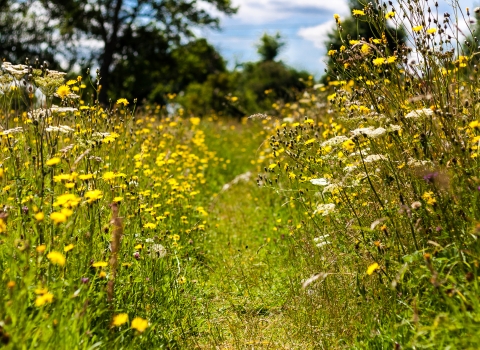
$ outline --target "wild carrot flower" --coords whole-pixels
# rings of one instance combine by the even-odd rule
[[[326,186],[331,183],[326,179],[324,178],[319,178],[317,179],[311,179],[310,181],[313,185],[322,186]]]
[[[47,257],[52,263],[57,265],[64,266],[66,261],[65,257],[60,253],[56,251],[51,251],[48,255],[47,253]]]

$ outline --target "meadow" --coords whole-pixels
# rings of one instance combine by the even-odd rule
[[[379,35],[373,38],[342,37],[343,46],[329,50],[338,79],[317,85],[311,77],[295,103],[275,102],[272,115],[259,114],[237,120],[218,116],[196,117],[179,108],[173,115],[165,107],[145,105],[119,97],[106,108],[96,101],[101,89],[99,76],[68,74],[52,70],[45,65],[3,63],[0,75],[1,102],[0,215],[0,342],[6,349],[351,349],[475,349],[480,339],[480,243],[479,105],[478,39],[459,30],[460,20],[468,23],[473,10],[453,6],[450,14],[439,14],[436,4],[419,0],[400,1],[396,4],[371,4],[353,11],[356,20],[367,22]],[[391,51],[386,34],[386,24],[408,31],[408,42]],[[337,29],[341,35],[343,19],[336,14]]]

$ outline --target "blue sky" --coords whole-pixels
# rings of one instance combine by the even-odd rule
[[[231,17],[221,17],[221,31],[204,30],[199,34],[208,38],[227,60],[231,69],[236,63],[259,60],[255,45],[264,31],[270,34],[281,33],[286,42],[286,46],[279,57],[286,63],[298,69],[305,69],[318,77],[323,74],[325,56],[326,52],[323,43],[326,37],[326,33],[334,27],[333,13],[337,13],[344,17],[349,13],[348,0],[233,0],[234,5],[239,7],[238,13]],[[459,0],[458,2],[463,9],[468,6],[473,10],[476,0]],[[451,12],[447,0],[438,0],[440,7],[440,12]]]

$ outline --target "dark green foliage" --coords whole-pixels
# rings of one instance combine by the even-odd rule
[[[38,57],[49,62],[50,64],[54,64],[54,58],[55,52],[54,48],[56,43],[52,36],[52,30],[48,28],[47,24],[48,20],[40,16],[36,16],[32,7],[33,1],[24,1],[0,0],[0,58],[13,63],[24,63],[26,58],[34,59]],[[40,28],[44,28],[44,30],[37,30]]]
[[[79,0],[41,0],[51,19],[59,22],[57,28],[62,35],[65,45],[72,45],[72,39],[87,38],[103,43],[103,49],[98,52],[91,50],[86,58],[86,62],[96,61],[100,63],[100,71],[102,88],[99,98],[104,103],[117,92],[111,87],[118,77],[113,78],[112,73],[124,60],[129,60],[129,64],[124,64],[119,70],[125,74],[126,86],[143,85],[140,95],[144,95],[152,86],[141,80],[152,68],[147,65],[152,62],[157,66],[168,66],[171,62],[166,53],[178,47],[180,43],[193,38],[192,27],[201,26],[218,27],[218,19],[200,7],[196,1],[158,0],[138,0],[134,1],[114,0],[99,0],[92,4]],[[207,1],[222,13],[233,14],[236,10],[232,5],[230,0],[212,0]],[[149,76],[149,80],[153,80],[162,73],[157,71]],[[77,57],[82,55],[81,49],[76,52]],[[142,72],[139,77],[136,76],[139,68]],[[129,81],[137,78],[141,83]],[[132,57],[138,63],[132,64]],[[136,93],[130,90],[131,95]]]
[[[281,41],[281,37],[278,32],[275,36],[271,36],[266,33],[260,38],[260,43],[257,45],[258,51],[257,51],[260,55],[262,61],[272,61],[276,58],[283,47],[284,47],[285,43]]]

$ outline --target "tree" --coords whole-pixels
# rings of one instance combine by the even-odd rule
[[[343,45],[351,40],[358,40],[363,39],[367,41],[372,38],[382,38],[383,33],[388,41],[388,49],[393,53],[398,46],[404,44],[407,38],[406,33],[403,28],[394,28],[388,25],[384,16],[379,9],[380,8],[371,7],[374,16],[378,20],[377,23],[371,23],[361,18],[355,18],[351,16],[341,20],[341,33],[338,27],[328,34],[328,40],[326,43],[327,50],[335,50],[339,51]],[[365,0],[349,0],[349,5],[351,12],[354,10],[361,10],[366,7],[368,2]],[[328,61],[326,73],[323,79],[325,81],[338,75],[334,73],[334,61],[331,56]]]
[[[281,40],[281,36],[278,32],[275,36],[271,36],[266,33],[265,32],[261,38],[260,37],[260,42],[257,46],[257,51],[260,55],[262,61],[274,61],[276,57],[277,57],[281,50],[286,44]]]
[[[54,58],[55,52],[53,49],[57,44],[53,38],[53,32],[47,25],[48,19],[37,14],[39,2],[32,0],[17,1],[9,0],[0,0],[0,58],[16,64],[25,62],[26,57],[32,59],[41,58],[51,64],[55,62]],[[45,28],[45,30],[38,30],[38,28]]]
[[[207,0],[201,1],[191,0],[104,0],[41,0],[50,17],[58,21],[58,28],[65,44],[78,42],[85,38],[96,40],[102,43],[104,48],[99,52],[91,51],[91,59],[99,62],[102,88],[98,99],[103,103],[107,102],[112,80],[111,72],[120,64],[124,64],[125,59],[133,57],[142,60],[146,59],[145,53],[155,55],[156,48],[145,48],[152,43],[160,45],[167,50],[193,38],[192,26],[207,26],[218,27],[219,20],[206,11],[202,5],[208,4],[217,10],[228,15],[235,13],[237,9],[232,6],[231,0]],[[163,53],[157,59],[161,61],[164,57]],[[156,60],[155,56],[149,58],[149,60]]]

